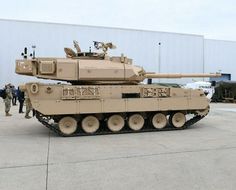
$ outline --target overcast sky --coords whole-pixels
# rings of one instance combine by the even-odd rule
[[[7,19],[11,19],[37,21],[76,24],[115,27],[151,30],[184,33],[198,34],[203,35],[207,38],[212,39],[232,40],[236,41],[236,0],[0,0],[0,18]]]

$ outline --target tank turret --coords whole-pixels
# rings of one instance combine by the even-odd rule
[[[216,77],[221,75],[219,74],[180,74],[176,73],[172,74],[158,73],[146,72],[142,67],[136,66],[132,64],[132,59],[128,58],[123,55],[115,57],[110,57],[106,54],[108,49],[114,49],[115,47],[113,43],[94,42],[95,49],[100,49],[104,52],[101,53],[91,52],[81,52],[78,42],[74,41],[74,47],[76,48],[77,52],[76,52],[69,48],[65,48],[66,56],[68,58],[41,58],[35,57],[31,59],[27,59],[27,57],[21,60],[16,60],[16,73],[24,75],[34,76],[38,78],[58,80],[71,82],[73,84],[83,84],[92,83],[97,84],[102,83],[106,83],[113,84],[111,83],[130,84],[136,84],[142,81],[147,78],[171,78],[194,77]]]

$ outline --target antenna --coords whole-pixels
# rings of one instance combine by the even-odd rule
[[[33,53],[33,57],[31,58],[35,59],[35,53],[36,45],[32,45]]]
[[[25,60],[26,58],[27,60],[27,47],[25,47],[23,52],[21,54]]]

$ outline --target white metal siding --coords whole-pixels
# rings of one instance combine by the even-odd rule
[[[223,73],[227,73],[231,74],[231,80],[236,80],[236,42],[225,41],[215,40],[205,40],[204,44],[206,45],[204,46],[205,52],[205,71],[208,72],[215,72],[220,71]]]
[[[134,64],[143,66],[146,71],[153,71],[158,72],[159,62],[160,60],[160,71],[163,73],[201,73],[204,71],[203,66],[203,48],[204,40],[203,36],[160,32],[132,30],[98,27],[83,26],[59,24],[54,24],[31,22],[16,21],[0,20],[0,88],[6,83],[10,82],[17,85],[23,82],[30,81],[36,79],[29,77],[19,76],[14,73],[15,63],[15,59],[21,58],[20,54],[25,46],[30,47],[33,45],[37,45],[36,52],[36,56],[53,56],[64,57],[65,55],[63,49],[65,47],[73,47],[72,41],[75,39],[79,41],[82,50],[89,51],[89,46],[93,47],[93,40],[103,41],[107,42],[112,41],[118,48],[114,50],[110,50],[110,55],[119,55],[123,53],[134,60]],[[166,80],[162,79],[161,82],[178,82],[183,83],[188,81],[192,81],[192,79],[188,79]],[[160,56],[159,54],[158,43],[161,42]]]

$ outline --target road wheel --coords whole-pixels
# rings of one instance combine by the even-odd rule
[[[96,132],[99,128],[100,124],[98,119],[94,116],[86,116],[82,121],[81,125],[83,130],[87,133],[90,133],[91,134]]]
[[[153,124],[154,128],[159,129],[163,129],[167,124],[167,119],[165,114],[161,113],[156,113],[152,118],[152,126]]]
[[[169,118],[169,123],[176,128],[180,128],[183,127],[186,121],[186,119],[185,114],[184,114],[181,112],[178,112],[171,114]]]
[[[110,116],[107,121],[107,125],[110,130],[114,132],[118,132],[119,131],[124,127],[125,123],[124,119],[121,115],[117,114],[113,114],[115,115]]]
[[[141,129],[144,125],[145,121],[142,115],[140,114],[134,114],[130,116],[128,120],[128,125],[132,130],[137,131]]]
[[[59,130],[65,135],[70,135],[74,133],[77,129],[77,123],[76,119],[72,118],[74,117],[66,116],[68,117],[64,117],[61,119],[60,120],[58,124],[59,126]]]

